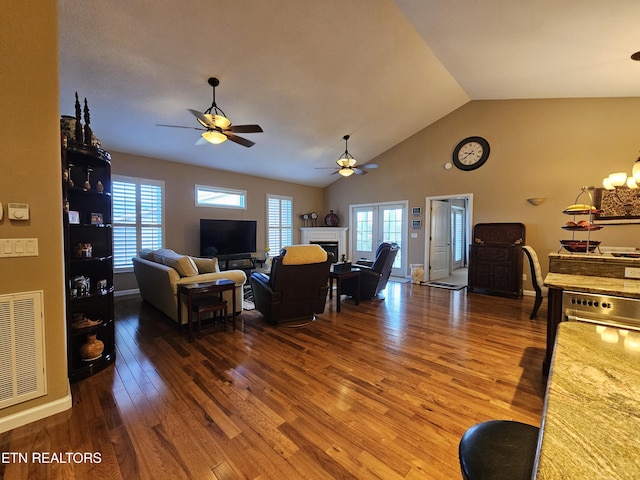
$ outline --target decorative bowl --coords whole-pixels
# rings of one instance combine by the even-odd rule
[[[587,242],[586,240],[560,240],[561,245],[567,250],[571,252],[587,252],[587,244],[588,246],[588,251],[591,252],[600,245],[601,241],[591,241]]]

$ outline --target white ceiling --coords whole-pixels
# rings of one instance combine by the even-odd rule
[[[394,0],[238,0],[231,2],[156,0],[111,1],[59,0],[60,72],[60,113],[74,115],[74,93],[89,101],[92,128],[106,149],[322,187],[341,177],[316,167],[332,167],[344,148],[343,135],[350,133],[349,150],[362,165],[472,99],[491,99],[640,96],[640,64],[628,58],[640,47],[640,0]],[[211,105],[212,90],[206,80],[212,76],[220,78],[215,100],[235,124],[260,124],[265,133],[242,135],[257,143],[249,149],[228,141],[220,145],[194,146],[199,134],[196,130],[163,128],[155,124],[198,126],[187,108],[203,111]]]

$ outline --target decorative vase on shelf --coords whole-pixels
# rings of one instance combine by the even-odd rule
[[[104,191],[104,186],[103,184],[99,179],[96,184],[96,189],[99,193],[103,193]]]
[[[333,227],[338,226],[339,221],[338,216],[332,211],[334,210],[330,210],[329,214],[326,215],[324,220],[326,226],[331,226]]]
[[[101,340],[97,339],[96,334],[91,334],[86,336],[86,343],[81,346],[80,351],[80,355],[83,361],[90,361],[98,359],[101,356],[104,349],[104,344]]]
[[[83,188],[86,192],[87,191],[91,189],[90,179],[90,175],[93,170],[94,169],[88,168],[87,169],[87,176],[83,186]]]
[[[73,188],[74,187],[74,183],[72,179],[72,169],[74,166],[74,165],[70,163],[68,164],[67,175],[67,184],[69,188]]]

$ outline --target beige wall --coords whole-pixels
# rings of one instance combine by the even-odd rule
[[[68,391],[64,318],[64,301],[60,143],[58,102],[57,19],[56,2],[39,2],[36,9],[30,2],[9,2],[3,5],[3,12],[0,16],[0,57],[3,65],[0,80],[3,113],[0,117],[0,138],[2,142],[2,154],[0,158],[0,201],[3,205],[5,215],[0,222],[0,238],[37,238],[39,242],[39,257],[0,258],[0,294],[6,294],[40,290],[44,292],[44,313],[46,348],[47,396],[0,410],[0,421],[18,413],[48,403],[55,403],[67,397]],[[30,207],[30,220],[21,222],[9,221],[6,215],[8,202],[27,202]]]
[[[640,151],[640,98],[624,98],[620,99],[587,99],[472,101],[373,160],[380,168],[364,176],[352,176],[338,181],[327,188],[325,194],[325,209],[333,208],[346,220],[350,204],[408,200],[410,207],[425,206],[425,197],[434,196],[473,193],[473,222],[523,222],[527,229],[527,242],[538,251],[545,274],[548,266],[546,254],[559,249],[559,239],[570,238],[561,227],[569,218],[561,213],[566,206],[573,203],[583,185],[601,186],[601,179],[613,171],[630,171]],[[450,160],[453,149],[460,140],[471,135],[484,136],[491,144],[491,153],[486,165],[475,171],[444,170],[443,165]],[[593,233],[591,238],[609,246],[640,246],[640,225],[610,226]],[[424,263],[424,226],[416,239],[409,239],[407,263]],[[531,197],[547,197],[542,205],[535,207],[525,201]]]
[[[206,168],[193,166],[111,151],[112,159],[112,174],[132,176],[165,181],[165,222],[168,227],[165,234],[165,246],[182,253],[195,255],[199,254],[199,218],[234,219],[257,220],[257,255],[263,258],[266,241],[266,194],[275,194],[293,197],[294,227],[294,244],[300,241],[300,214],[314,211],[321,213],[323,206],[323,189],[305,186]],[[234,209],[195,207],[194,189],[196,184],[229,188],[247,191],[247,208],[242,210]],[[120,291],[137,288],[133,274],[117,274],[115,281],[116,289]]]

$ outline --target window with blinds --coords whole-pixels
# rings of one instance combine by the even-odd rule
[[[458,263],[463,262],[463,248],[465,243],[464,238],[464,210],[456,207],[452,207],[452,228],[453,250],[453,257],[452,261]]]
[[[138,250],[146,248],[153,249],[162,248],[164,227],[163,200],[164,182],[132,177],[125,177],[114,175],[112,183],[113,207],[113,230],[114,270],[119,271],[132,268],[131,258],[137,255]]]
[[[278,255],[281,249],[285,246],[291,245],[293,242],[292,238],[293,228],[292,197],[267,194],[267,245],[272,256]]]

